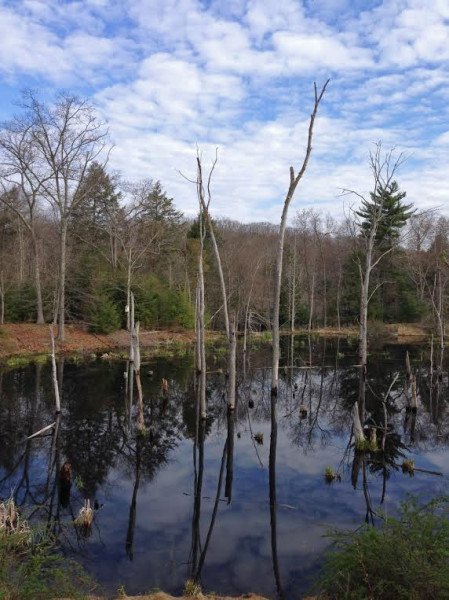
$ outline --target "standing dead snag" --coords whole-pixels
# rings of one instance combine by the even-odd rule
[[[276,265],[274,279],[274,300],[272,329],[273,337],[272,383],[271,390],[272,395],[276,397],[278,390],[278,378],[280,350],[279,341],[279,327],[280,297],[282,276],[283,256],[285,233],[289,206],[299,182],[302,178],[306,170],[312,150],[313,129],[319,105],[327,87],[329,81],[328,79],[319,93],[315,82],[314,86],[314,107],[310,119],[306,152],[301,168],[295,176],[294,167],[290,166],[290,183],[284,203],[279,231],[278,243],[276,257]]]
[[[357,259],[361,287],[359,329],[359,406],[360,418],[364,423],[365,415],[365,403],[368,335],[368,306],[374,294],[382,283],[370,291],[370,284],[372,271],[386,255],[390,253],[397,245],[397,239],[386,246],[381,246],[383,239],[379,239],[380,228],[389,226],[385,211],[385,206],[388,188],[394,183],[394,175],[404,159],[402,153],[395,159],[393,150],[383,154],[381,143],[377,143],[375,151],[370,153],[370,166],[374,181],[374,190],[371,203],[359,193],[352,190],[343,190],[343,192],[353,194],[362,201],[362,209],[368,208],[369,218],[362,222],[359,218],[366,218],[364,212],[354,211],[356,219],[353,235],[354,240],[361,241],[364,257]]]
[[[60,413],[61,411],[60,399],[58,383],[57,378],[57,374],[55,354],[55,343],[54,339],[53,328],[51,324],[49,327],[50,331],[51,347],[51,352],[52,374],[53,386],[54,392],[56,409],[56,413]]]
[[[208,176],[206,188],[204,185],[201,159],[197,155],[197,189],[200,206],[209,230],[211,240],[219,276],[222,301],[223,316],[228,344],[227,369],[228,377],[228,408],[233,411],[235,407],[235,383],[236,361],[236,322],[235,317],[231,328],[229,316],[228,298],[220,253],[216,239],[213,225],[209,210],[211,199],[211,179],[218,159],[217,152]]]
[[[143,393],[140,376],[140,366],[141,362],[140,355],[140,346],[139,341],[140,323],[134,321],[134,313],[135,309],[134,296],[131,292],[130,303],[130,322],[131,326],[130,333],[130,353],[129,360],[131,367],[129,371],[129,377],[132,379],[134,372],[138,394],[138,428],[143,432],[145,428],[143,409]],[[130,393],[130,403],[132,403],[132,382],[128,381]]]
[[[228,348],[228,407],[232,412],[235,408],[236,384],[236,319],[234,314],[230,326]]]
[[[228,360],[227,370],[231,382],[228,386],[228,407],[233,410],[235,402],[235,362],[236,358],[235,345],[235,326],[232,334],[229,319],[228,299],[221,258],[209,210],[211,199],[211,180],[218,159],[216,154],[205,185],[201,159],[197,154],[197,177],[195,181],[185,178],[196,185],[199,204],[200,250],[198,269],[198,277],[196,303],[197,316],[196,320],[197,332],[197,372],[201,374],[201,394],[201,417],[206,419],[205,386],[205,379],[206,367],[204,345],[205,335],[204,312],[204,285],[203,252],[206,224],[209,231],[219,276],[222,299],[223,316],[228,344]],[[232,392],[230,386],[234,385]]]

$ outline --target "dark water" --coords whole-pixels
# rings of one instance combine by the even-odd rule
[[[270,356],[268,347],[253,351],[238,375],[238,406],[234,417],[228,417],[225,399],[226,383],[219,351],[209,355],[208,396],[209,416],[205,424],[198,423],[193,356],[189,353],[144,364],[142,374],[147,436],[136,435],[136,406],[130,406],[126,394],[126,363],[98,359],[83,363],[59,363],[63,413],[56,439],[52,435],[24,443],[23,438],[54,421],[50,366],[45,363],[0,373],[0,498],[13,494],[26,516],[37,522],[46,522],[58,536],[64,551],[82,561],[107,592],[113,593],[122,584],[128,593],[142,593],[157,587],[178,594],[192,573],[200,578],[204,590],[233,594],[253,591],[272,597],[300,598],[314,581],[328,541],[323,535],[333,527],[358,527],[367,517],[376,521],[379,510],[391,515],[410,491],[426,498],[447,491],[448,459],[448,378],[445,364],[430,386],[428,347],[409,347],[412,364],[417,374],[418,414],[407,413],[404,395],[405,346],[385,347],[371,353],[368,375],[368,406],[375,422],[383,422],[382,400],[396,374],[400,374],[387,402],[389,427],[385,454],[378,452],[354,459],[354,449],[349,444],[351,428],[350,410],[358,391],[356,348],[341,340],[295,341],[293,359],[289,340],[284,338],[280,391],[276,407],[270,401]],[[86,498],[98,504],[91,533],[86,535],[72,524]],[[60,493],[57,474],[67,459],[72,463],[73,485]],[[442,472],[444,476],[418,471],[412,478],[400,469],[404,457],[413,459],[417,468]],[[328,465],[341,473],[343,481],[325,484],[324,469]],[[161,396],[161,378],[169,380],[168,396]],[[307,417],[301,418],[300,407],[307,409]],[[262,445],[253,439],[263,433]]]

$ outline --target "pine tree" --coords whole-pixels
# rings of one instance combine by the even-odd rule
[[[379,184],[376,191],[370,193],[371,201],[363,200],[361,210],[355,213],[364,220],[361,226],[363,234],[369,232],[372,226],[374,219],[379,219],[379,223],[376,234],[376,242],[384,248],[390,247],[396,242],[399,237],[400,231],[404,226],[409,218],[414,214],[413,204],[405,204],[401,202],[406,196],[406,192],[400,192],[397,181],[393,181],[384,186]]]
[[[143,208],[142,215],[150,221],[157,223],[163,223],[169,226],[174,226],[179,225],[183,217],[183,214],[175,208],[173,198],[169,198],[163,190],[161,183],[157,180],[154,184],[150,181],[144,182],[144,184],[148,187],[148,191],[143,199]]]

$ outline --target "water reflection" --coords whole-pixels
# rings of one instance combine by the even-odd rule
[[[199,386],[190,354],[170,360],[157,360],[141,365],[145,432],[138,427],[138,405],[131,367],[125,363],[96,360],[84,364],[58,363],[62,398],[62,414],[51,434],[27,441],[26,437],[55,420],[50,368],[47,364],[0,372],[0,495],[5,498],[12,492],[27,517],[44,522],[59,535],[64,548],[80,557],[98,579],[114,592],[122,583],[130,594],[158,587],[179,594],[187,577],[201,582],[205,589],[234,594],[252,590],[272,597],[299,598],[313,579],[326,543],[322,536],[329,526],[357,526],[365,520],[376,524],[381,504],[391,513],[409,490],[431,495],[444,488],[447,465],[449,383],[445,363],[435,356],[430,364],[430,347],[386,347],[371,356],[366,378],[366,438],[376,436],[375,445],[363,452],[356,450],[351,432],[351,407],[358,396],[360,383],[356,355],[350,341],[295,337],[283,339],[278,399],[270,398],[270,349],[261,347],[248,353],[237,376],[237,407],[229,414],[226,404],[226,381],[218,352],[212,350],[206,390],[208,419],[199,418]],[[89,538],[83,538],[73,523],[85,499],[97,508]],[[408,348],[416,387],[416,407],[412,406],[410,381],[407,389],[405,356]],[[324,467],[330,466],[343,477],[327,487],[324,481]],[[416,461],[415,478],[403,474],[401,467],[404,458]],[[168,381],[168,394],[162,395],[162,379]],[[263,436],[264,444],[256,443],[256,434]]]

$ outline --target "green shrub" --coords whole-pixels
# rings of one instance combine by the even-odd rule
[[[354,531],[339,531],[329,534],[334,543],[334,549],[328,553],[319,584],[320,590],[330,600],[350,599],[357,600],[369,599],[392,600],[424,600],[449,598],[449,521],[447,517],[449,506],[449,498],[443,497],[421,506],[414,497],[402,503],[399,517],[386,519],[378,529],[370,526],[365,526]]]
[[[140,281],[138,285],[133,289],[135,297],[135,317],[141,324],[144,328],[181,326],[187,328],[193,328],[194,324],[194,314],[193,307],[184,293],[171,289],[166,286],[155,276],[151,275]]]
[[[36,296],[34,286],[30,283],[25,283],[25,284],[12,288],[7,291],[5,298],[5,322],[15,322],[34,321],[36,317]]]
[[[106,295],[102,294],[96,298],[91,309],[89,318],[90,322],[90,330],[94,333],[100,333],[107,334],[113,332],[121,327],[121,318],[119,310],[115,303]]]

